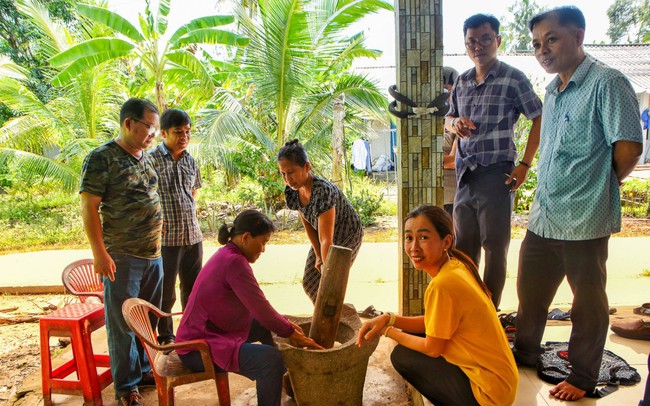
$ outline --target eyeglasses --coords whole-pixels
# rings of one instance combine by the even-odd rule
[[[498,35],[496,36],[486,36],[482,37],[478,40],[472,38],[465,42],[466,47],[472,49],[470,48],[474,48],[479,43],[482,47],[486,47],[490,45],[494,39],[498,37]]]
[[[154,125],[146,123],[134,117],[131,117],[131,119],[143,125],[147,128],[149,136],[154,134],[158,134],[159,132],[159,128],[158,128]]]

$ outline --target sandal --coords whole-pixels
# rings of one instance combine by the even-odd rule
[[[634,308],[633,311],[634,314],[645,315],[650,315],[650,303],[643,303],[641,307]]]
[[[379,316],[383,314],[383,312],[376,310],[372,304],[365,309],[361,312],[358,313],[359,316],[365,318],[373,318]]]
[[[566,320],[570,319],[571,315],[570,310],[569,312],[565,312],[559,309],[560,308],[555,308],[550,312],[548,313],[547,318],[547,319],[552,320]]]

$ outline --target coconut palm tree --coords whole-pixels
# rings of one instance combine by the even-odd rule
[[[264,161],[271,160],[277,148],[290,138],[300,138],[309,150],[313,158],[329,158],[334,100],[345,94],[345,121],[348,128],[362,128],[364,119],[388,120],[386,112],[386,99],[373,81],[350,70],[351,62],[358,57],[375,57],[380,53],[365,48],[363,34],[349,36],[345,30],[365,16],[381,9],[393,9],[390,4],[381,0],[258,0],[259,14],[252,19],[244,6],[236,7],[235,11],[242,34],[250,39],[249,46],[241,52],[239,76],[220,87],[212,101],[212,108],[204,110],[202,122],[207,128],[203,143],[208,147],[203,151],[218,159],[226,169],[237,169],[227,160],[238,150],[259,159],[251,150],[258,151]]]
[[[149,0],[147,0],[144,15],[140,14],[140,30],[132,25],[128,20],[116,13],[101,7],[78,3],[78,13],[82,16],[108,27],[114,31],[117,35],[89,39],[53,57],[50,61],[55,68],[63,68],[52,82],[57,85],[66,85],[80,73],[89,68],[98,66],[110,60],[132,56],[145,71],[148,78],[147,82],[154,91],[157,104],[161,112],[167,109],[169,100],[166,92],[172,84],[181,84],[185,87],[193,86],[200,89],[202,94],[211,97],[214,90],[213,78],[210,74],[213,70],[207,62],[212,58],[208,52],[199,52],[199,44],[218,44],[232,46],[243,46],[247,44],[247,39],[237,34],[217,27],[228,25],[234,21],[234,17],[227,15],[216,15],[203,17],[192,20],[178,28],[168,39],[164,38],[168,24],[167,16],[170,10],[170,0],[160,0],[156,15],[152,13]]]
[[[116,134],[120,101],[126,93],[124,85],[125,80],[119,71],[110,67],[92,68],[79,73],[64,87],[54,88],[55,97],[45,104],[27,85],[27,71],[5,58],[0,58],[0,101],[18,115],[0,128],[0,166],[8,164],[18,168],[27,178],[44,178],[59,181],[65,189],[74,190],[78,184],[81,161],[88,151]],[[43,34],[43,39],[33,46],[47,58],[62,52],[79,43],[79,33],[93,33],[93,28],[87,25],[77,33],[51,19],[47,10],[38,0],[16,0],[17,9],[27,17],[34,28]]]

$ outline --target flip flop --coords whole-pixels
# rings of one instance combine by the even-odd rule
[[[650,315],[650,303],[643,303],[641,306],[641,307],[634,308],[633,311],[634,314],[645,315]]]
[[[358,313],[359,316],[365,318],[373,318],[383,314],[383,312],[376,310],[372,304],[365,309],[361,312]]]
[[[555,308],[550,312],[548,313],[547,318],[547,319],[552,320],[566,320],[570,319],[571,315],[570,312],[565,312],[559,309],[559,308]]]

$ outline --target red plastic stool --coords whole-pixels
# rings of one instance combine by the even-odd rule
[[[95,355],[92,348],[91,337],[92,332],[104,326],[105,322],[103,305],[94,303],[73,303],[49,314],[40,319],[40,332],[43,398],[45,405],[51,405],[51,395],[54,393],[83,396],[85,405],[102,405],[101,390],[112,383],[109,359],[109,355]],[[70,337],[73,354],[73,359],[53,370],[50,356],[49,345],[50,336],[61,337]],[[64,379],[76,371],[77,380]],[[98,375],[97,367],[110,368]]]

